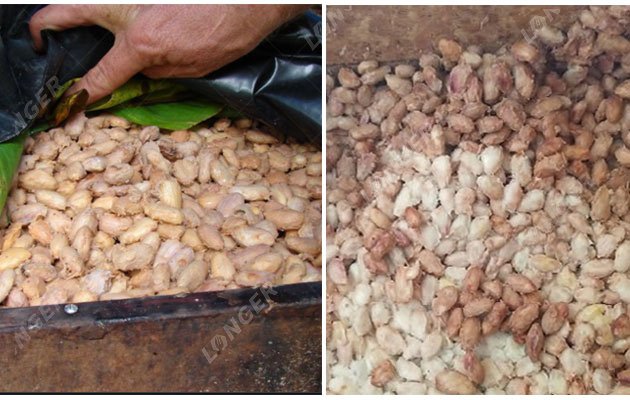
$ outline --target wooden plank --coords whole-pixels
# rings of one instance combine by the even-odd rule
[[[328,6],[327,11],[327,65],[352,64],[368,59],[376,59],[383,62],[406,60],[417,60],[421,51],[430,51],[440,38],[455,38],[465,46],[473,44],[480,45],[487,51],[494,51],[504,44],[533,35],[532,26],[538,26],[543,23],[562,28],[567,28],[578,12],[587,6],[564,6],[550,5],[548,6]]]
[[[68,314],[61,305],[0,310],[0,364],[4,367],[0,377],[0,391],[80,391],[135,392],[139,391],[230,392],[321,392],[321,282],[268,288],[192,294],[184,297],[172,296],[79,304],[77,313]]]

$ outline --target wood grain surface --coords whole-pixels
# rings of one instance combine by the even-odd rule
[[[476,44],[481,46],[487,51],[494,51],[504,44],[525,37],[532,37],[535,27],[545,23],[555,27],[566,28],[574,19],[577,13],[587,6],[564,6],[551,5],[547,6],[328,6],[326,22],[327,32],[327,65],[354,64],[366,59],[376,59],[383,62],[417,59],[421,51],[431,50],[440,38],[454,38],[464,45]]]

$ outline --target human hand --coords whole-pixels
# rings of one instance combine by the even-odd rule
[[[113,92],[139,72],[151,78],[188,77],[201,77],[243,56],[252,50],[275,29],[307,8],[302,5],[50,5],[37,12],[30,21],[30,30],[37,50],[41,50],[43,46],[41,31],[47,29],[59,31],[79,26],[99,25],[115,34],[114,47],[69,91],[74,92],[84,89],[89,93],[89,104]]]

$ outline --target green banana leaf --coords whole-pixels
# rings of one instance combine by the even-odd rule
[[[147,100],[157,95],[159,100],[164,95],[171,97],[185,91],[183,87],[170,81],[162,80],[152,80],[135,77],[110,95],[88,107],[86,111],[95,111],[108,109],[125,104],[134,100],[138,100],[146,104]]]
[[[52,129],[55,125],[51,122],[44,121],[37,123],[26,132],[25,133],[26,136],[30,136],[47,130]]]
[[[191,93],[176,87],[166,89],[149,93],[140,99],[130,102],[131,103],[135,103],[137,105],[146,105],[158,103],[171,103],[186,100],[192,98]]]
[[[107,97],[87,108],[88,112],[100,111],[104,110],[125,118],[134,123],[141,125],[154,125],[164,129],[175,130],[188,129],[218,114],[223,109],[219,105],[202,100],[190,99],[191,95],[180,85],[166,80],[151,80],[139,77],[135,77],[127,83]]]
[[[222,109],[221,105],[199,100],[189,100],[175,103],[164,103],[140,106],[131,106],[114,109],[110,111],[115,115],[125,118],[134,123],[141,125],[154,125],[164,129],[175,130],[181,130],[188,129],[220,113]]]
[[[19,165],[23,149],[24,140],[28,134],[23,134],[9,141],[0,144],[0,212],[4,207],[5,203],[12,185],[13,178]]]

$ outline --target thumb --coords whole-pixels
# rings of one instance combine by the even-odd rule
[[[136,53],[127,46],[124,41],[117,38],[114,45],[110,50],[99,62],[95,67],[88,71],[82,79],[69,89],[69,94],[84,89],[88,92],[89,96],[88,105],[110,94],[116,89],[121,86],[143,69],[143,65],[135,55]]]

